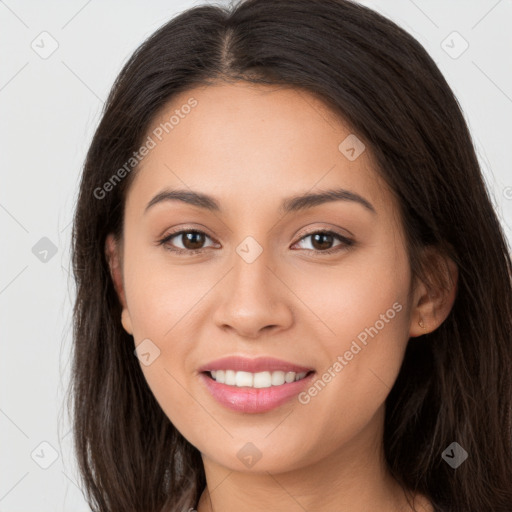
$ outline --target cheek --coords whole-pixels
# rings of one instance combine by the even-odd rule
[[[389,286],[384,290],[371,285],[376,282],[371,280],[363,286],[360,281],[354,282],[351,290],[347,287],[331,293],[328,297],[309,302],[312,310],[318,313],[323,325],[318,327],[316,331],[310,331],[313,339],[322,340],[317,342],[318,350],[322,352],[327,363],[323,370],[326,371],[338,362],[336,373],[344,377],[337,379],[338,385],[355,396],[373,388],[381,388],[385,391],[391,388],[400,367],[408,338],[409,322],[407,312],[406,293],[395,283],[387,283],[382,277],[379,283],[384,287]]]
[[[198,404],[190,392],[190,387],[198,357],[196,345],[201,336],[199,315],[203,315],[204,305],[209,299],[207,294],[218,280],[218,271],[214,270],[205,263],[201,265],[171,264],[162,249],[162,253],[148,256],[148,251],[139,250],[134,243],[130,248],[127,242],[124,263],[126,296],[133,327],[134,346],[144,343],[149,347],[151,355],[151,364],[147,365],[140,363],[141,369],[152,393],[166,415],[179,431],[188,433],[194,429],[192,425],[202,425],[205,421],[204,411]]]
[[[408,264],[404,253],[397,252],[393,255],[384,253],[359,260],[352,265],[337,269],[327,278],[319,277],[314,281],[328,287],[329,292],[321,296],[311,294],[311,310],[322,313],[322,322],[329,327],[329,334],[324,336],[319,347],[323,352],[326,363],[319,372],[318,378],[301,398],[310,417],[332,417],[326,425],[315,424],[311,426],[315,436],[323,436],[343,442],[369,422],[385,401],[399,373],[408,339],[409,327],[409,313],[408,294],[410,277]],[[328,332],[322,327],[322,333]]]
[[[322,334],[322,348],[326,350],[330,356],[349,349],[352,340],[357,339],[362,343],[371,339],[386,339],[386,344],[382,343],[378,345],[384,351],[404,344],[404,333],[408,333],[408,322],[407,313],[410,276],[406,254],[402,248],[381,243],[350,254],[334,265],[310,265],[306,268],[283,269],[284,281],[292,283],[294,292],[308,308],[310,313],[303,307],[304,313],[299,320]],[[321,323],[315,322],[311,312]]]
[[[330,345],[329,363],[300,398],[304,406],[306,416],[314,418],[330,418],[323,424],[312,422],[309,431],[312,438],[327,438],[340,445],[347,443],[369,424],[376,413],[381,410],[399,372],[405,350],[407,338],[404,334],[406,325],[401,315],[405,315],[405,306],[387,324],[383,320],[369,321],[361,327],[352,324],[350,328],[354,335],[340,336],[338,343]]]
[[[173,337],[174,332],[182,330],[182,325],[191,321],[203,296],[215,283],[217,274],[212,276],[212,271],[208,264],[196,265],[171,263],[171,259],[166,257],[165,251],[162,247],[150,255],[141,251],[133,250],[130,255],[126,250],[125,273],[125,284],[128,306],[134,329],[134,336],[136,340],[148,337],[162,340]]]

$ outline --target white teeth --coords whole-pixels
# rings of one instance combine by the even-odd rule
[[[224,383],[228,385],[236,385],[236,372],[232,370],[226,370],[225,373],[225,381]]]
[[[271,384],[274,386],[281,385],[285,383],[285,377],[284,372],[280,371],[276,371],[272,373],[271,380]]]
[[[287,372],[285,375],[285,381],[286,383],[290,383],[294,381],[296,376],[295,372]]]
[[[213,379],[220,383],[240,387],[267,388],[267,387],[283,385],[285,383],[290,383],[304,378],[308,372],[303,372],[299,373],[291,372],[276,371],[272,372],[266,371],[256,373],[252,373],[243,371],[223,370],[212,370],[210,373]]]
[[[265,372],[261,372],[253,374],[249,374],[253,380],[247,385],[256,388],[262,388],[271,387],[272,383],[272,374],[266,370]]]
[[[252,386],[253,384],[253,377],[251,373],[242,371],[239,371],[235,373],[235,382],[237,387]]]

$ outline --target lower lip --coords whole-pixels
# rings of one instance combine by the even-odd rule
[[[246,413],[260,413],[269,411],[278,407],[300,393],[311,381],[316,372],[313,372],[300,380],[278,386],[274,386],[263,388],[237,387],[219,383],[205,373],[199,373],[200,377],[213,397],[222,405],[234,411]]]

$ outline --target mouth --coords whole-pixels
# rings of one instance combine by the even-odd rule
[[[219,370],[203,371],[198,374],[203,385],[216,402],[225,408],[239,413],[250,414],[264,413],[273,410],[290,401],[310,385],[316,373],[314,370],[303,372],[266,371],[254,373],[231,370]]]

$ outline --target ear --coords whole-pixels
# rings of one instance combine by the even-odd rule
[[[124,287],[122,271],[121,244],[112,233],[107,235],[105,245],[105,256],[108,263],[114,287],[118,296],[122,309],[121,322],[125,331],[132,335],[133,333],[132,324],[127,305]]]
[[[418,280],[414,291],[411,313],[410,337],[417,337],[433,331],[439,327],[449,315],[456,297],[458,277],[458,268],[451,258],[442,254],[437,248],[429,247],[424,251],[423,260],[428,273],[427,277],[428,283]]]

